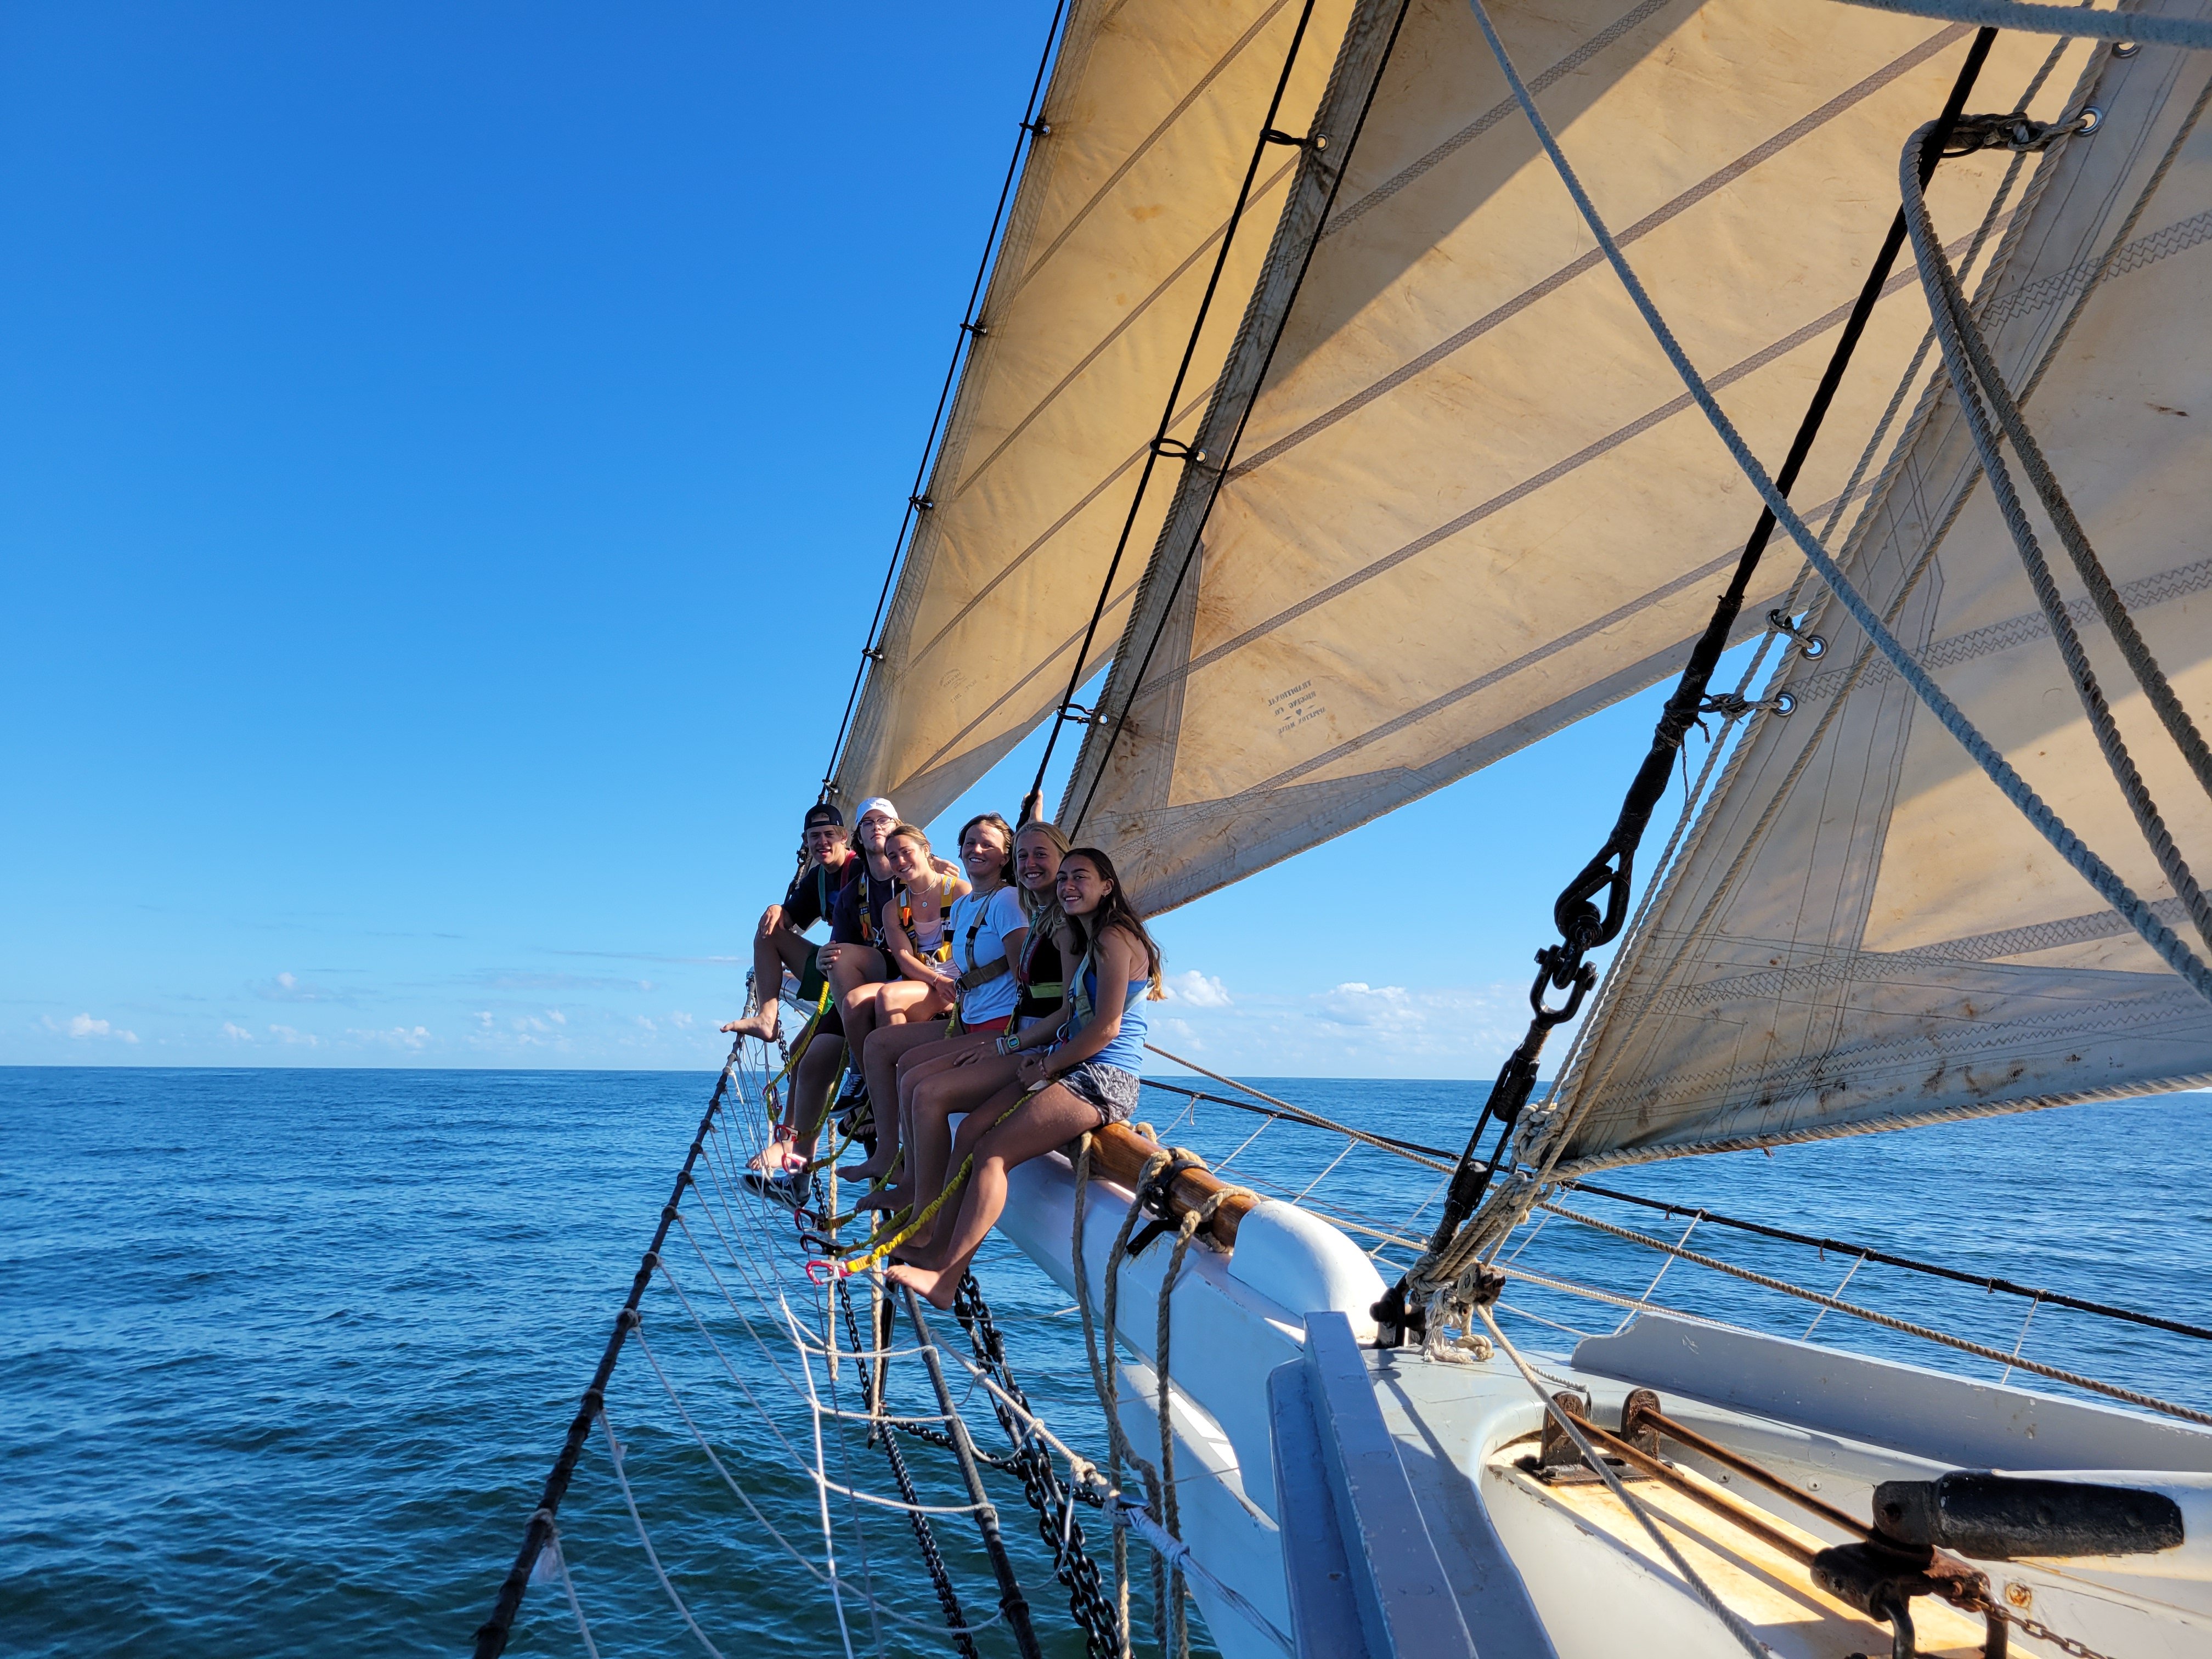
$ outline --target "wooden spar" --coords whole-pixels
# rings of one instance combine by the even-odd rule
[[[1091,1175],[1109,1179],[1134,1190],[1147,1161],[1163,1149],[1124,1124],[1110,1123],[1092,1133]],[[1169,1187],[1167,1209],[1178,1219],[1231,1184],[1206,1171],[1194,1170],[1181,1173]],[[1256,1197],[1232,1190],[1201,1228],[1224,1248],[1233,1248],[1241,1219],[1256,1206]]]

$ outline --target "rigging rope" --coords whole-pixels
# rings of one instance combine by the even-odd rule
[[[1787,1295],[1889,1328],[2005,1365],[2010,1365],[2144,1409],[2212,1427],[2212,1413],[2168,1401],[1917,1324],[1657,1239],[1543,1200],[1536,1206],[1569,1221]]]
[[[2024,3],[2021,0],[1843,0],[1843,3],[1983,27],[2124,43],[2144,43],[2212,51],[2212,23],[2197,19],[2154,15],[2135,11],[2106,11]]]
[[[1738,465],[1852,617],[1895,670],[2004,794],[2073,868],[2128,921],[2176,974],[2207,1000],[2212,1001],[2212,971],[2169,931],[2107,864],[2075,835],[1979,732],[1892,633],[1778,489],[1679,343],[1604,222],[1517,74],[1482,0],[1470,0],[1478,21],[1556,171],[1662,351]]]
[[[1105,720],[1106,739],[1082,801],[1070,818],[1064,799],[1061,815],[1072,838],[1080,829],[1145,682],[1152,658],[1164,636],[1178,597],[1195,561],[1205,526],[1227,476],[1229,464],[1237,452],[1257,398],[1250,396],[1238,413],[1233,429],[1208,470],[1210,479],[1206,499],[1190,530],[1189,544],[1169,587],[1166,599],[1118,714]],[[1379,88],[1407,9],[1405,0],[1401,0],[1341,153],[1352,154]],[[1340,164],[1331,169],[1327,191],[1312,222],[1315,232],[1308,240],[1290,294],[1297,292],[1333,212],[1346,168]],[[1251,383],[1255,388],[1264,383],[1279,343],[1287,307],[1261,356]],[[1302,161],[1302,167],[1313,160],[1310,150]],[[1147,571],[1147,586],[1158,571]]]
[[[1913,217],[1915,245],[1940,332],[1947,319],[1958,338],[1944,340],[1955,382],[1970,364],[1972,376],[1979,380],[2039,499],[2122,654],[2201,786],[2212,794],[2212,750],[2180,702],[2099,560],[1988,348],[1987,342],[1937,244],[1922,246],[1933,230],[1923,193],[1908,187],[1905,199]],[[2070,310],[2030,386],[2031,391],[2118,257],[2142,214],[2193,133],[2212,95],[2212,80],[2208,78]],[[1986,418],[1977,404],[1968,410],[1978,444],[1996,445],[1986,431]],[[1962,345],[1966,364],[1957,361]]]
[[[2177,845],[2130,755],[2015,489],[1982,398],[1984,392],[2120,648],[2199,780],[2212,793],[2212,756],[2143,642],[2019,412],[1937,240],[1915,161],[1933,134],[1924,127],[1908,143],[1899,176],[1916,256],[1958,404],[2004,520],[2108,767],[2156,860],[2204,939],[2212,945],[2212,908]],[[2040,143],[2083,131],[2079,121],[2035,137]],[[2194,110],[2169,157],[2194,122]]]
[[[718,1079],[645,1259],[640,1267],[605,1347],[526,1528],[522,1547],[498,1594],[492,1613],[473,1636],[475,1659],[494,1659],[503,1651],[538,1554],[552,1531],[554,1521],[592,1424],[599,1413],[608,1384],[660,1249],[732,1079],[743,1045],[734,1042]]]
[[[1676,684],[1603,846],[1557,896],[1553,912],[1560,942],[1539,950],[1528,1030],[1505,1063],[1468,1139],[1425,1256],[1442,1253],[1480,1202],[1538,1079],[1541,1053],[1553,1028],[1574,1019],[1597,977],[1588,954],[1617,939],[1627,922],[1636,854],[1652,814],[1668,788],[1677,754],[1693,724],[1778,521],[1802,529],[1786,499],[1811,451],[1907,236],[1902,210],[1893,216],[1799,425],[1776,483],[1761,489],[1765,501],[1730,579]],[[1565,163],[1480,1],[1473,0],[1474,12],[1516,98],[1564,176]],[[1971,45],[1936,125],[1945,134],[1957,119],[1995,41],[1994,30],[1984,28]],[[1420,1316],[1412,1303],[1416,1266],[1389,1289],[1374,1310],[1385,1342],[1399,1340]],[[1617,270],[1626,272],[1625,259],[1592,210],[1585,214]],[[1486,1162],[1480,1158],[1480,1138],[1493,1118],[1500,1124],[1497,1148]],[[1698,380],[1690,389],[1710,404],[1711,394]],[[1939,153],[1929,151],[1921,163],[1932,174]],[[1565,996],[1556,1006],[1545,1000],[1553,991]],[[1569,186],[1583,204],[1578,180]]]
[[[977,1659],[976,1650],[928,1517],[915,1510],[909,1510],[910,1522],[948,1627],[954,1634],[955,1646],[964,1659]],[[914,1504],[919,1495],[894,1435],[886,1433],[881,1437],[885,1455],[902,1498]],[[848,1285],[842,1282],[834,1289],[857,1357],[863,1348]],[[861,1374],[863,1398],[872,1413],[879,1408],[882,1398],[878,1371],[864,1364]],[[875,1347],[888,1347],[884,1332],[877,1331]],[[892,1304],[884,1300],[878,1304],[888,1314]]]
[[[1158,460],[1166,453],[1201,466],[1207,463],[1206,453],[1176,443],[1170,436],[1180,399],[1234,241],[1248,207],[1261,161],[1271,145],[1283,139],[1275,125],[1313,12],[1315,0],[1304,0],[1265,118],[1234,205],[1220,236],[1220,243],[1155,434],[1148,446],[1127,515],[1105,573],[1094,608],[1078,647],[1067,687],[1050,722],[1044,748],[1031,788],[1024,799],[1018,817],[1024,824],[1041,815],[1043,783],[1060,731],[1069,718],[1088,665],[1090,652],[1111,596],[1112,588]]]
[[[878,632],[918,514],[933,505],[921,494],[964,355],[987,331],[977,324],[976,314],[1025,149],[1050,131],[1049,125],[1036,118],[1067,0],[1057,0],[1050,18],[1030,95],[975,277],[915,474],[837,732],[833,741],[819,798],[826,801],[834,794],[836,764],[871,664],[881,658]]]
[[[1805,1234],[1726,1215],[1701,1207],[1694,1212],[1705,1223],[1855,1258],[1854,1273],[1858,1265],[1871,1261],[1977,1287],[1989,1293],[2002,1293],[2202,1340],[2212,1340],[2212,1329],[2107,1304],[2093,1302],[1996,1277],[1976,1274],[1885,1252],[1862,1244]],[[1562,1188],[1659,1211],[1668,1218],[1693,1213],[1685,1207],[1653,1198],[1621,1192],[1578,1179],[1559,1182]]]
[[[1750,726],[1747,726],[1711,797],[1705,794],[1727,735],[1711,744],[1696,787],[1689,792],[1668,844],[1656,861],[1592,1015],[1579,1025],[1547,1097],[1547,1110],[1573,1092],[1581,1065],[1598,1032],[1606,1028],[1618,997],[1631,978],[1626,965],[1641,958],[1647,919],[1670,872],[1694,855],[1711,823],[1718,805],[1750,753]],[[2008,219],[2005,211],[2028,156],[2015,153],[1961,258],[1960,271],[1973,270],[1990,238],[2002,222],[2008,228],[1988,268],[1992,274],[2007,269],[2009,253],[2051,179],[2046,169],[2033,174],[2019,210]],[[1861,547],[1893,485],[1936,412],[1942,380],[1929,377],[1892,452],[1864,493],[1863,503],[1844,540],[1847,558]],[[1936,339],[1932,324],[1923,334],[1820,532],[1826,545],[1860,488]],[[2022,111],[2032,106],[2070,44],[2062,39],[2054,44],[2014,102]],[[1779,607],[1769,611],[1770,623],[1795,614],[1802,592],[1814,573],[1801,558],[1798,573]],[[1932,558],[1964,505],[1975,479],[1969,476],[1923,557]],[[1824,709],[1820,720],[1780,794],[1785,795],[1825,734],[1836,711]],[[1736,688],[1738,696],[1747,690],[1777,634],[1771,630],[1761,641]],[[1771,696],[1791,670],[1787,656],[1775,668],[1766,688]],[[1856,685],[1867,664],[1863,655],[1852,669],[1850,685]],[[2049,359],[2047,355],[2028,389],[2032,392]],[[2072,326],[2070,318],[2058,337]],[[1901,609],[1901,596],[1891,613]]]
[[[1280,1117],[1338,1133],[1435,1169],[1449,1170],[1449,1152],[1397,1138],[1381,1135],[1331,1120],[1307,1108],[1299,1107],[1172,1054],[1147,1041],[1146,1048],[1177,1065],[1246,1093],[1277,1109],[1269,1112],[1244,1102],[1192,1091],[1146,1077],[1139,1079],[1145,1085],[1188,1097],[1193,1101],[1206,1100],[1273,1118]]]
[[[1605,1458],[1593,1447],[1571,1414],[1547,1391],[1526,1360],[1499,1328],[1488,1304],[1497,1295],[1493,1287],[1487,1299],[1473,1304],[1497,1346],[1505,1352],[1550,1415],[1614,1498],[1636,1518],[1691,1589],[1753,1659],[1768,1659],[1768,1649],[1695,1570],[1644,1505],[1631,1494]]]

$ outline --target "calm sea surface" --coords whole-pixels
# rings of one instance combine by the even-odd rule
[[[713,1079],[689,1074],[0,1069],[0,1651],[12,1656],[456,1653],[485,1614],[693,1132]],[[858,1408],[852,1363],[835,1378],[781,1331],[778,1297],[813,1319],[784,1220],[693,1202],[665,1256],[693,1311],[659,1283],[645,1304],[647,1338],[691,1425],[636,1347],[626,1354],[608,1401],[637,1505],[671,1581],[721,1653],[945,1652],[906,1517],[831,1493],[840,1595],[818,1578],[823,1541],[807,1387],[825,1408]],[[1624,1172],[1607,1185],[2212,1324],[2212,1164],[2202,1097],[2173,1097]],[[1315,1131],[1264,1121],[1209,1103],[1173,1136],[1262,1187],[1294,1193],[1320,1176],[1309,1200],[1389,1232],[1431,1195],[1435,1176],[1378,1154]],[[649,1567],[601,1439],[594,1437],[561,1516],[568,1562],[602,1653],[701,1653]],[[1079,1330],[1061,1295],[1020,1258],[994,1244],[978,1267],[1031,1399],[1080,1446],[1099,1443]],[[2027,1327],[2023,1352],[2202,1407],[2212,1404],[2212,1346],[2043,1306]],[[1455,1150],[1486,1085],[1255,1080],[1313,1110]],[[1850,1297],[2011,1351],[2029,1304],[1870,1265],[1851,1279]],[[1635,1296],[1661,1258],[1554,1218],[1521,1260]],[[1814,1310],[1790,1299],[1678,1264],[1656,1299],[1796,1335]],[[1704,1224],[1692,1248],[1831,1290],[1851,1261]],[[1080,1654],[1018,1488],[995,1490],[1052,1653]],[[1814,1339],[1992,1377],[1996,1368],[1830,1314]],[[1610,1330],[1618,1310],[1516,1288],[1522,1338],[1558,1350],[1573,1339],[1536,1322]],[[584,1650],[558,1583],[531,1591],[512,1650],[568,1655]],[[993,1612],[988,1573],[965,1517],[945,1515],[935,1528],[971,1622]],[[831,1434],[823,1463],[831,1481],[890,1492],[883,1453]],[[1583,1194],[1578,1208],[1673,1240],[1687,1222]],[[927,1502],[958,1503],[944,1453],[909,1449]],[[694,1429],[800,1559],[785,1552],[701,1452]],[[911,1360],[892,1383],[901,1409],[930,1411]],[[1148,1091],[1147,1109],[1164,1133],[1184,1103]],[[987,1445],[998,1433],[980,1396],[970,1415]],[[1012,1652],[1003,1631],[988,1632],[984,1653]]]

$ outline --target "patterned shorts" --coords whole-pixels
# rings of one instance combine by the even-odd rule
[[[1058,1079],[1060,1085],[1100,1113],[1102,1124],[1127,1121],[1137,1104],[1139,1095],[1139,1080],[1137,1073],[1094,1060],[1080,1065]]]

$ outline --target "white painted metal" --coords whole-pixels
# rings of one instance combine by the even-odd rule
[[[2185,1659],[2212,1648],[2212,1434],[2142,1415],[1723,1328],[1646,1315],[1620,1336],[1586,1340],[1574,1357],[1534,1355],[1548,1374],[1589,1391],[1598,1421],[1614,1420],[1629,1388],[1658,1388],[1671,1415],[1852,1512],[1866,1513],[1877,1483],[1978,1466],[2138,1484],[2170,1492],[2183,1504],[2188,1542],[2160,1558],[1981,1564],[2029,1614],[2100,1650],[2137,1659]],[[1563,1659],[1611,1659],[1630,1636],[1641,1659],[1706,1659],[1724,1640],[1714,1619],[1671,1571],[1641,1552],[1634,1529],[1593,1526],[1587,1498],[1541,1486],[1513,1468],[1513,1443],[1535,1435],[1541,1407],[1507,1362],[1433,1364],[1415,1351],[1367,1351],[1376,1399],[1469,1632],[1484,1659],[1527,1659],[1549,1648]],[[1362,1322],[1382,1283],[1356,1244],[1310,1213],[1268,1201],[1243,1222],[1234,1256],[1195,1246],[1171,1298],[1171,1415],[1182,1534],[1201,1564],[1285,1631],[1290,1626],[1267,1418],[1267,1373],[1300,1354],[1304,1315],[1327,1307]],[[1149,1457],[1158,1450],[1152,1352],[1168,1243],[1159,1241],[1122,1267],[1117,1322],[1124,1357],[1115,1363],[1121,1413],[1133,1444]],[[1055,1155],[1015,1171],[1003,1231],[1052,1277],[1072,1290],[1073,1171]],[[1767,1604],[1761,1637],[1784,1659],[1838,1659],[1877,1632],[1839,1620],[1788,1575],[1756,1583],[1754,1572],[1738,1578]],[[1084,1247],[1095,1309],[1102,1299],[1107,1254],[1130,1199],[1127,1190],[1102,1181],[1091,1191]],[[1272,1659],[1280,1650],[1196,1581],[1197,1605],[1226,1659]],[[1814,1518],[1676,1447],[1674,1460],[1823,1543],[1846,1541]]]

